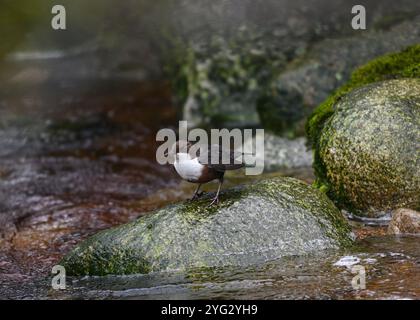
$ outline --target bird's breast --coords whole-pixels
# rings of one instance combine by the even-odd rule
[[[182,179],[192,182],[200,182],[200,180],[204,171],[205,167],[201,164],[199,163],[197,158],[193,159],[185,159],[180,161],[178,160],[175,161],[174,164],[175,169]]]

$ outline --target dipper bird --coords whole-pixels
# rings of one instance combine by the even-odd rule
[[[185,180],[192,183],[197,183],[198,185],[191,200],[194,200],[202,195],[199,191],[202,184],[218,179],[219,183],[216,195],[212,200],[210,205],[219,203],[219,195],[223,181],[225,171],[230,170],[235,170],[245,166],[244,162],[235,159],[245,154],[231,150],[222,150],[222,146],[215,144],[205,146],[193,143],[179,139],[166,154],[180,177]]]

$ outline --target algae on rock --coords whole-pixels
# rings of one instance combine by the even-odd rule
[[[353,91],[334,104],[332,114],[325,122],[316,142],[317,165],[321,164],[322,176],[317,172],[318,183],[327,188],[329,196],[333,199],[339,207],[347,209],[359,215],[374,217],[379,216],[385,211],[403,207],[415,209],[420,208],[420,79],[413,78],[376,82]]]
[[[348,209],[352,209],[349,203],[346,204],[344,199],[340,199],[331,190],[330,182],[327,176],[325,165],[320,156],[319,147],[320,136],[325,124],[328,120],[335,112],[334,105],[340,101],[344,96],[353,90],[371,83],[391,79],[420,78],[420,44],[411,46],[400,52],[385,55],[375,59],[363,66],[355,70],[352,74],[350,80],[333,93],[322,103],[315,109],[306,122],[306,131],[309,143],[312,147],[314,156],[313,166],[316,177],[315,185],[320,189],[325,192],[340,206]]]
[[[62,263],[70,275],[92,275],[146,273],[156,271],[202,267],[239,266],[252,265],[289,255],[299,255],[326,249],[348,246],[352,243],[351,230],[340,212],[326,196],[311,186],[292,178],[275,178],[224,191],[221,196],[221,205],[208,207],[208,198],[168,206],[128,224],[98,233],[79,245],[63,259]]]

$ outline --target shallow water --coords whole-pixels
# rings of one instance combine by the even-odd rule
[[[3,84],[0,89],[0,293],[12,283],[34,281],[40,276],[49,273],[52,266],[71,248],[82,239],[98,231],[133,219],[144,213],[182,196],[182,192],[166,192],[159,196],[159,189],[174,189],[180,184],[169,167],[158,165],[155,160],[155,133],[161,127],[167,127],[174,123],[175,112],[171,105],[168,87],[165,83],[146,84],[133,81],[90,79],[64,80],[56,79],[32,82],[31,78],[17,82],[1,78]],[[21,64],[7,67],[19,75],[26,72],[48,74],[54,67],[41,61],[37,66]]]
[[[154,209],[191,196],[194,186],[179,180],[170,168],[157,165],[155,161],[155,134],[158,129],[176,125],[176,112],[172,106],[169,87],[164,83],[145,83],[133,81],[87,80],[70,81],[41,79],[39,75],[48,74],[49,69],[40,62],[37,67],[21,65],[8,66],[21,75],[18,81],[6,81],[0,89],[0,298],[30,299],[39,298],[72,299],[76,298],[99,299],[214,298],[251,299],[314,298],[320,299],[341,298],[357,299],[362,298],[419,298],[419,267],[420,253],[418,237],[384,237],[384,228],[354,223],[354,229],[360,240],[355,248],[346,252],[328,252],[318,256],[287,258],[254,267],[180,271],[144,275],[73,278],[68,279],[66,291],[55,291],[50,288],[50,271],[60,258],[79,242],[97,231],[132,220]],[[345,256],[354,256],[367,270],[367,290],[354,291],[351,286],[352,272],[348,267],[333,265]],[[311,167],[270,173],[263,177],[283,175],[297,177],[309,183],[314,179]],[[226,187],[250,181],[239,173],[226,176]],[[210,190],[216,186],[210,184],[206,190]]]
[[[344,299],[420,299],[420,256],[418,248],[419,237],[396,238],[391,236],[360,241],[355,249],[345,252],[332,252],[314,256],[284,258],[260,266],[245,268],[230,268],[207,270],[192,270],[188,272],[157,273],[149,275],[90,277],[73,280],[69,290],[70,294],[57,294],[61,298],[67,297],[127,299]],[[352,273],[350,264],[339,266],[334,265],[339,261],[348,256],[356,258],[357,264],[366,267],[366,288],[362,290],[354,290],[350,281],[356,275]]]
[[[258,266],[243,268],[225,268],[215,269],[163,272],[141,275],[94,277],[68,278],[66,290],[54,290],[50,288],[50,279],[37,279],[35,283],[9,287],[4,294],[17,298],[66,299],[420,299],[420,256],[418,248],[419,237],[372,237],[358,242],[355,248],[340,252],[326,252],[318,255],[284,258]],[[354,276],[351,267],[355,264],[363,266],[366,271],[366,289],[354,289],[351,283]]]

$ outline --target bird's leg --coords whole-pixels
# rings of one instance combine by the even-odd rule
[[[220,178],[219,181],[218,189],[215,197],[214,197],[209,205],[210,206],[215,205],[213,204],[218,204],[219,202],[219,195],[223,181],[223,178]]]
[[[203,193],[204,192],[199,193],[200,188],[202,184],[199,184],[194,193],[193,198],[192,196],[191,200],[194,200],[200,197]]]

